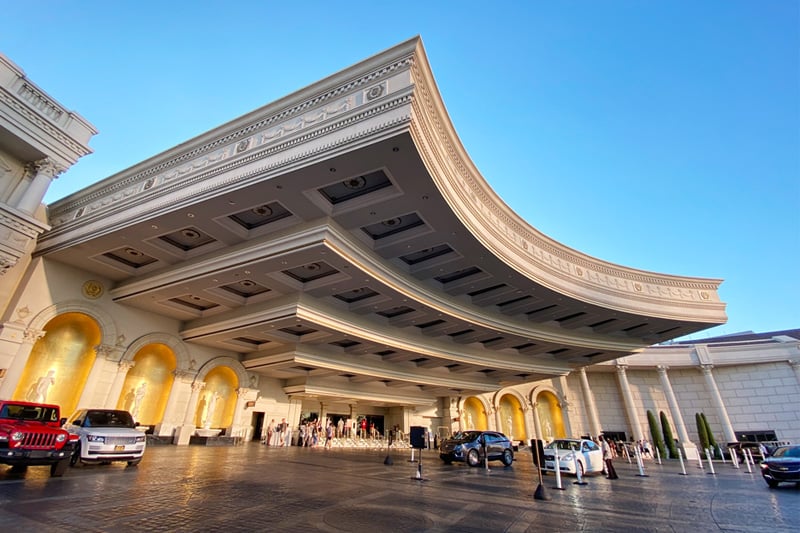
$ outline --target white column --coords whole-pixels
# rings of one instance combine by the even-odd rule
[[[503,427],[501,417],[501,411],[498,406],[491,405],[490,409],[494,412],[494,420],[496,431],[503,432]],[[509,439],[513,440],[513,435],[506,435]]]
[[[10,399],[13,395],[27,363],[32,349],[34,345],[37,341],[45,336],[45,331],[30,329],[25,329],[21,332],[22,339],[0,385],[0,398]],[[19,327],[13,324],[4,324],[2,333],[5,336],[14,329],[19,329]]]
[[[249,389],[239,388],[235,390],[237,397],[235,405],[232,423],[230,430],[230,436],[237,437],[244,437],[242,430],[242,424],[241,419],[246,403],[246,395]]]
[[[191,436],[196,429],[194,422],[197,406],[200,394],[205,387],[205,382],[196,381],[191,384],[192,392],[184,416],[182,425],[177,429],[174,440],[174,444],[181,445],[188,445]]]
[[[524,444],[530,445],[530,440],[539,438],[535,419],[535,415],[533,406],[530,402],[526,401],[523,409],[525,422],[526,426],[525,431],[529,441]]]
[[[119,400],[128,371],[135,366],[135,362],[131,360],[123,360],[118,363],[117,368],[117,373],[107,394],[104,403],[104,405],[114,408],[118,405]]]
[[[736,442],[737,439],[731,423],[725,406],[712,372],[713,365],[705,364],[700,366],[706,383],[706,386],[711,393],[711,398],[722,426],[724,438],[726,442]]]
[[[627,366],[618,364],[616,370],[620,388],[622,393],[626,411],[629,421],[632,427],[633,435],[634,440],[640,440],[644,439],[644,435],[637,414],[632,392],[627,377],[626,370]]]
[[[536,439],[544,440],[544,435],[542,434],[541,423],[538,414],[538,402],[531,403],[531,405],[535,436]]]
[[[680,411],[680,407],[671,385],[667,372],[668,367],[663,365],[658,365],[657,370],[661,384],[668,402],[671,415],[674,422],[680,443],[684,450],[687,459],[697,459],[699,456],[695,445],[690,441],[686,427]]]
[[[99,345],[95,347],[95,359],[82,391],[78,404],[78,408],[84,408],[94,406],[95,402],[93,400],[97,383],[102,372],[107,358],[114,353],[114,347],[106,345]],[[101,405],[106,408],[115,408],[116,406]]]
[[[35,174],[29,186],[23,193],[16,206],[17,209],[26,213],[33,214],[41,204],[45,194],[48,189],[52,179],[65,170],[46,158],[31,164],[32,170]]]
[[[571,413],[566,376],[559,376],[558,382],[561,395],[563,399],[561,402],[562,420],[564,427],[566,437],[577,436],[572,432]]]
[[[182,422],[176,419],[176,413],[175,413],[181,392],[194,378],[195,374],[176,369],[172,373],[174,377],[163,416],[159,424],[156,425],[155,431],[156,435],[163,436],[169,435],[173,429]]]
[[[589,384],[588,377],[584,367],[580,367],[579,372],[583,394],[590,425],[590,429],[593,437],[599,436],[602,432],[602,427],[600,423],[599,416],[594,396]]]

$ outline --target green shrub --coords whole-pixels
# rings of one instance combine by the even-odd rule
[[[670,458],[678,458],[678,453],[677,449],[670,425],[665,413],[662,410],[660,413],[660,417],[664,440],[669,453]]]
[[[667,458],[667,456],[662,435],[655,416],[649,409],[647,412],[647,417],[651,435],[654,448],[657,450],[661,457]]]
[[[703,421],[703,419],[700,413],[696,413],[695,416],[697,429],[701,447],[704,453],[709,447],[709,441],[707,429]]]

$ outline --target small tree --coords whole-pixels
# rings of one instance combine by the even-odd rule
[[[670,425],[665,413],[662,410],[660,413],[660,417],[663,434],[666,446],[669,452],[669,456],[672,458],[678,458],[678,453],[676,445],[675,447],[675,442]]]
[[[709,446],[709,442],[707,430],[702,417],[699,412],[695,414],[696,423],[698,434],[702,449],[704,450],[704,452],[708,450]]]
[[[706,433],[708,440],[709,446],[712,450],[712,453],[715,458],[719,458],[716,456],[718,455],[717,444],[713,435],[713,433],[707,420],[704,413],[700,412],[700,416],[704,425]]]
[[[647,418],[653,442],[653,446],[657,449],[661,457],[666,457],[666,452],[661,432],[656,418],[652,411],[647,410]]]

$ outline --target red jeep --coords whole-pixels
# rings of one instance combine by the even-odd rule
[[[57,477],[62,476],[69,465],[71,456],[78,436],[72,436],[61,427],[65,420],[61,419],[59,406],[21,401],[0,400],[0,464],[10,464],[13,470],[24,470],[30,465],[50,465],[51,476]]]

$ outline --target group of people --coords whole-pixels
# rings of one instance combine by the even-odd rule
[[[262,443],[268,446],[278,446],[276,447],[289,446],[291,443],[291,433],[289,429],[289,424],[287,423],[285,418],[282,418],[280,423],[276,424],[274,419],[271,420],[266,429]]]

